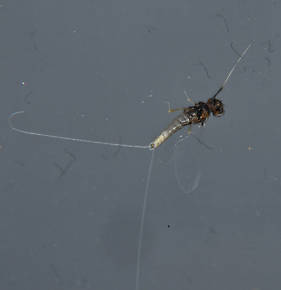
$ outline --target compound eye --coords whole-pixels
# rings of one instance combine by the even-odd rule
[[[223,107],[220,106],[216,108],[218,109],[216,110],[218,114],[223,114]]]

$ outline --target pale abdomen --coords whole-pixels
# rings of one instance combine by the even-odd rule
[[[161,133],[150,145],[151,149],[154,149],[158,147],[172,135],[179,130],[184,126],[189,124],[190,123],[191,123],[189,118],[186,115],[182,114],[181,114],[171,122],[169,126],[164,130]]]

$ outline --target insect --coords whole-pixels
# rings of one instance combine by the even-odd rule
[[[195,124],[199,124],[203,126],[211,114],[216,117],[222,116],[224,112],[224,105],[222,101],[216,98],[219,94],[224,88],[231,75],[235,69],[238,64],[247,52],[251,45],[250,43],[237,60],[228,74],[226,78],[223,83],[214,95],[205,102],[200,102],[196,103],[192,106],[181,108],[173,109],[169,109],[169,112],[173,112],[182,110],[182,113],[175,118],[166,129],[162,131],[160,135],[150,144],[150,148],[154,149],[161,145],[164,142],[172,135],[182,128],[186,126],[190,126]]]
[[[13,112],[8,119],[10,128],[14,131],[24,134],[42,137],[85,143],[97,144],[109,146],[113,146],[148,150],[149,148],[152,152],[149,164],[145,186],[141,214],[138,239],[136,269],[135,290],[139,290],[140,286],[140,283],[142,244],[144,232],[144,223],[148,197],[150,181],[154,158],[155,149],[168,139],[172,135],[185,126],[191,126],[197,124],[204,125],[208,118],[212,115],[216,117],[222,116],[224,112],[224,103],[216,97],[221,93],[233,72],[238,64],[245,55],[252,44],[249,44],[236,61],[226,77],[223,83],[214,95],[205,102],[198,102],[191,106],[175,109],[170,109],[169,112],[182,111],[182,113],[175,118],[166,129],[162,131],[158,137],[153,142],[148,145],[139,145],[123,144],[84,139],[74,138],[65,136],[61,136],[36,132],[18,128],[14,126],[12,120],[16,115],[20,115],[24,113],[24,111]]]

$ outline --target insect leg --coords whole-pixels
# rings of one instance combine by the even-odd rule
[[[202,141],[201,139],[191,132],[190,135],[196,139],[198,143],[202,145],[208,150],[212,150],[215,149],[211,146]]]
[[[169,113],[173,112],[180,111],[184,110],[184,108],[172,108],[174,109],[169,109],[168,111]]]
[[[187,101],[188,102],[192,104],[193,105],[196,103],[191,99],[193,98],[189,97],[185,89],[184,92],[184,93],[186,97]]]
[[[170,103],[169,101],[165,101],[168,105],[168,113],[179,111],[181,111],[185,108],[171,108]]]

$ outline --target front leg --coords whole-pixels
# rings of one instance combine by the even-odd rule
[[[183,109],[185,108],[173,108],[173,110],[170,106],[170,102],[169,101],[165,101],[168,105],[168,113],[179,111],[185,110]]]

